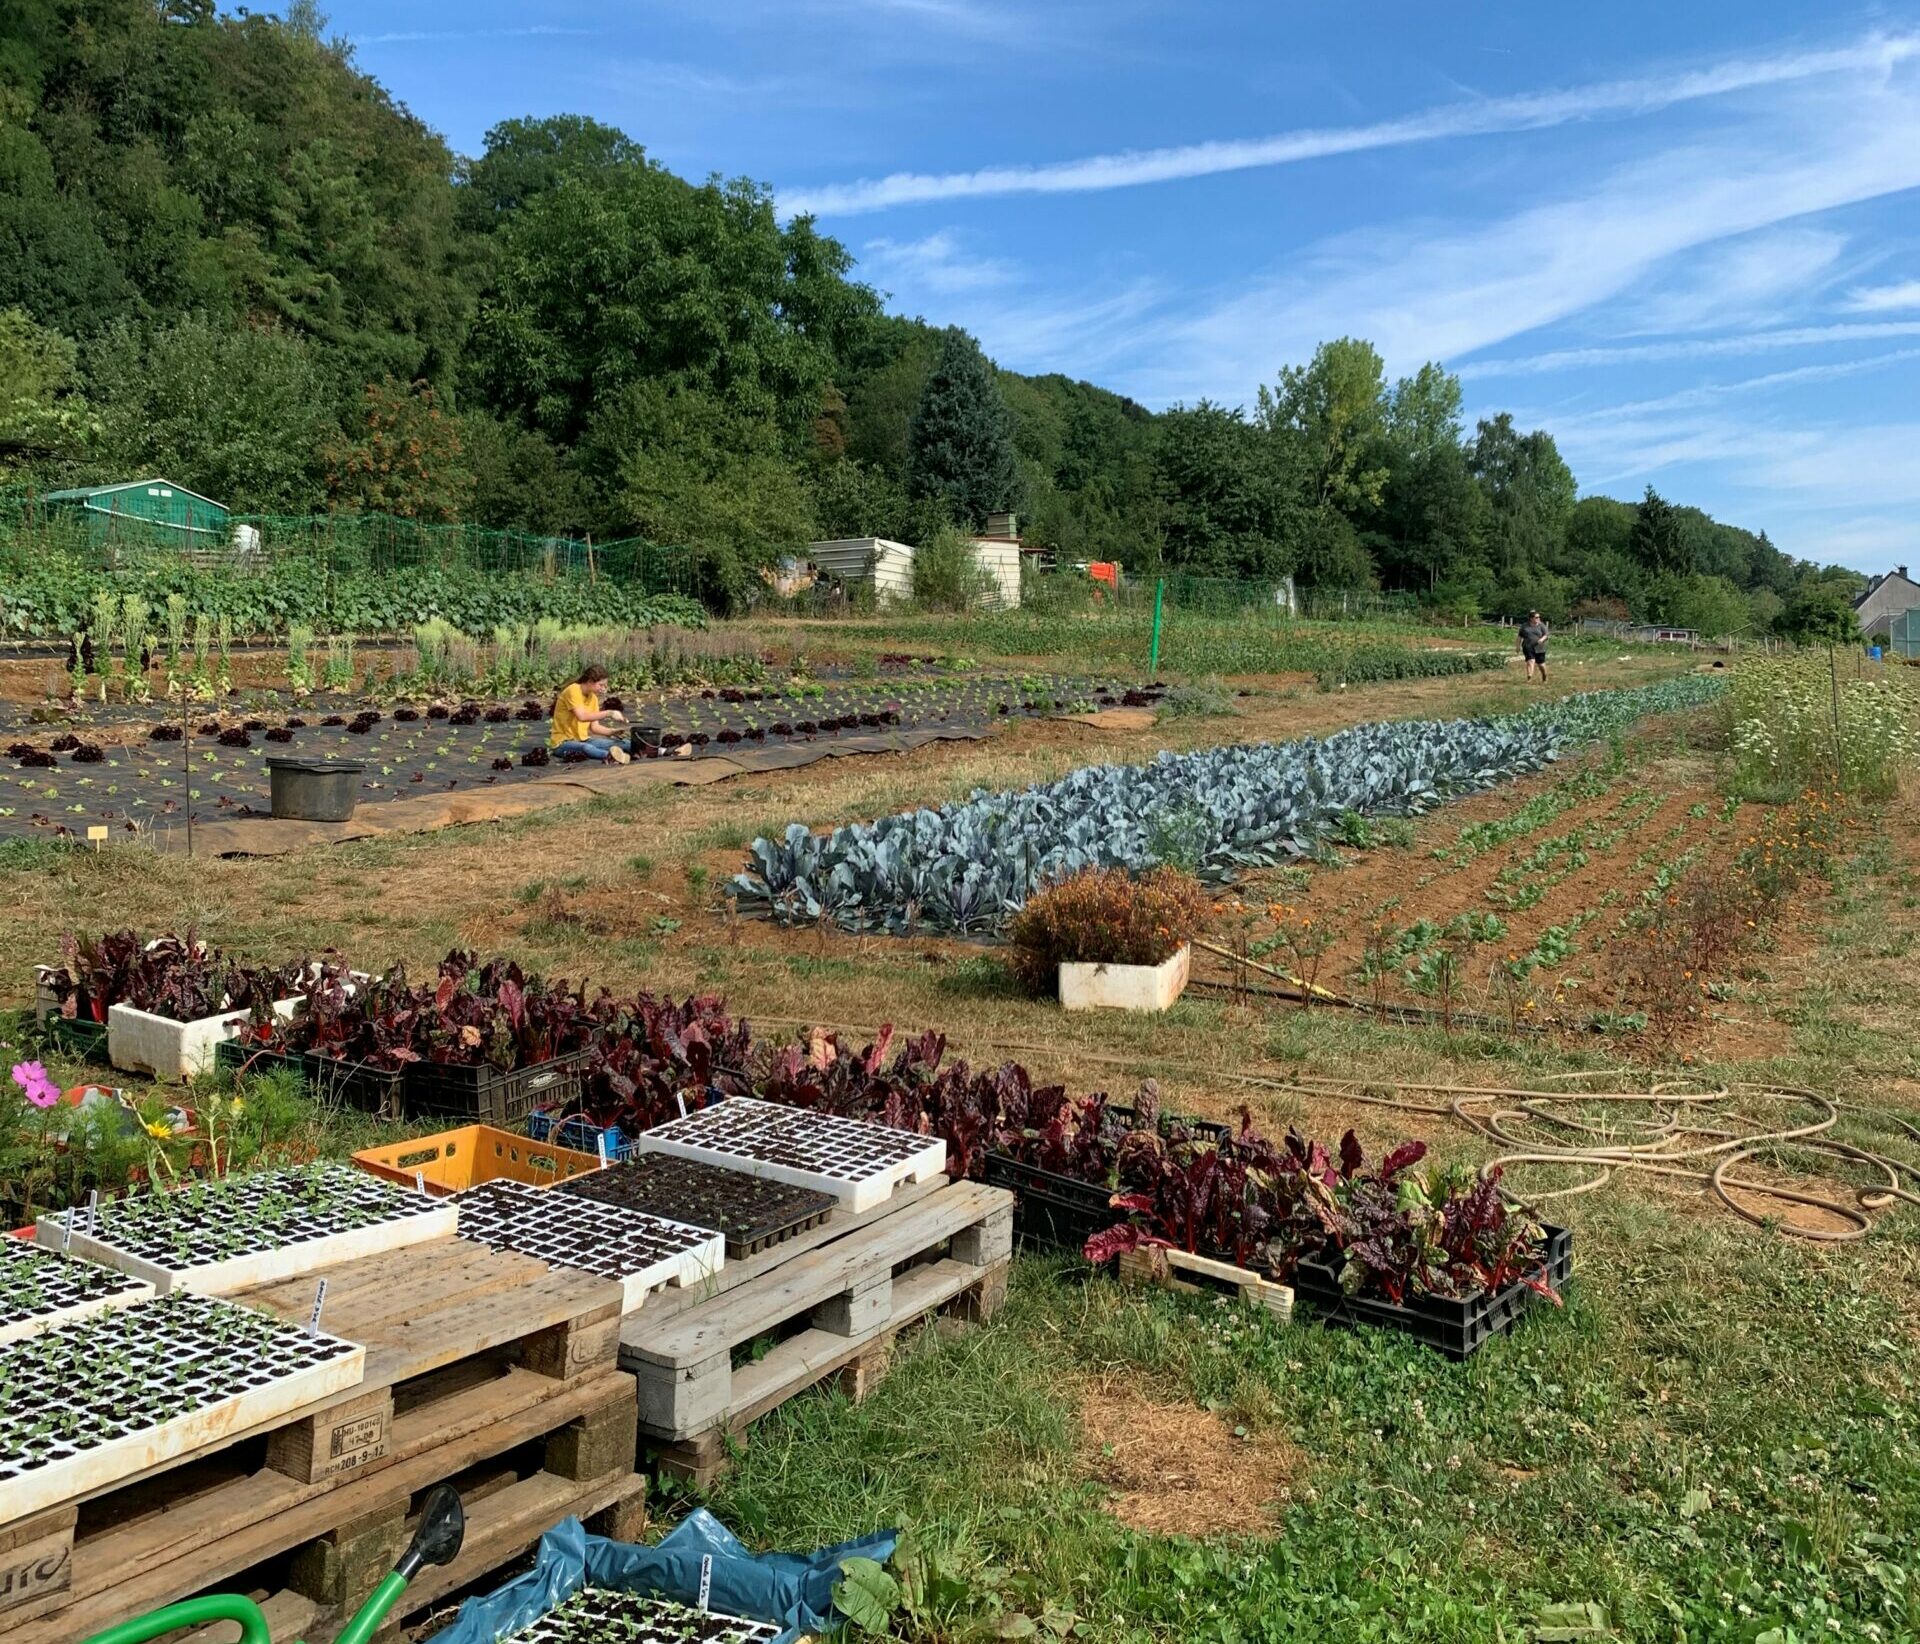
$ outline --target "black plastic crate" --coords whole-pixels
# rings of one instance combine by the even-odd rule
[[[1009,1189],[1015,1193],[1015,1234],[1024,1244],[1079,1253],[1087,1237],[1123,1221],[1125,1213],[1112,1210],[1110,1200],[1117,1189],[1052,1172],[1000,1152],[987,1153],[982,1174],[985,1184]],[[1161,1113],[1158,1124],[1162,1132],[1176,1124],[1186,1127],[1202,1140],[1218,1143],[1235,1133],[1228,1125],[1184,1115]],[[1107,1115],[1130,1131],[1137,1116],[1133,1107],[1110,1104]]]
[[[304,1080],[310,1078],[305,1053],[285,1052],[251,1045],[239,1040],[225,1040],[215,1047],[215,1066],[227,1071],[255,1076],[274,1070],[284,1069],[298,1075]]]
[[[325,1057],[308,1051],[302,1059],[309,1092],[319,1098],[385,1117],[400,1117],[404,1110],[402,1104],[405,1070],[377,1068],[366,1064]]]
[[[1541,1297],[1521,1283],[1511,1284],[1499,1292],[1461,1299],[1421,1296],[1401,1304],[1370,1296],[1349,1297],[1342,1292],[1336,1262],[1305,1258],[1297,1264],[1293,1282],[1296,1300],[1311,1308],[1323,1323],[1341,1326],[1368,1325],[1399,1330],[1457,1362],[1470,1357],[1495,1336],[1509,1332],[1524,1312]],[[1544,1226],[1546,1279],[1556,1292],[1563,1294],[1572,1272],[1572,1238],[1569,1230]]]
[[[67,1018],[52,1012],[40,1020],[40,1025],[49,1044],[72,1056],[104,1065],[108,1063],[107,1028],[106,1023],[80,1018]]]
[[[407,1114],[452,1116],[505,1129],[519,1129],[537,1107],[562,1108],[579,1100],[582,1092],[583,1070],[592,1053],[584,1049],[506,1072],[488,1064],[474,1065],[416,1062],[407,1069],[402,1099]]]

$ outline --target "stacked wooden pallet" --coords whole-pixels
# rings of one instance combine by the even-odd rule
[[[808,1387],[834,1376],[857,1399],[883,1374],[894,1340],[904,1329],[940,1316],[969,1321],[990,1317],[1004,1298],[1012,1245],[1013,1196],[1001,1189],[936,1177],[894,1185],[889,1196],[861,1210],[842,1205],[820,1222],[739,1262],[731,1261],[696,1287],[658,1291],[621,1326],[620,1363],[637,1381],[640,1439],[664,1470],[706,1486],[724,1472],[731,1442],[740,1441],[753,1421]]]
[[[11,1522],[0,1498],[0,1640],[7,1644],[66,1644],[110,1623],[209,1588],[265,1591],[276,1622],[321,1644],[382,1575],[407,1539],[415,1499],[435,1482],[454,1481],[468,1500],[466,1547],[452,1566],[424,1571],[401,1601],[412,1614],[520,1553],[562,1517],[595,1515],[613,1533],[630,1532],[645,1483],[635,1473],[635,1383],[617,1369],[620,1285],[456,1237],[365,1256],[235,1292],[235,1302],[305,1325],[325,1277],[324,1330],[365,1347],[359,1383],[273,1420],[218,1435],[186,1453]]]

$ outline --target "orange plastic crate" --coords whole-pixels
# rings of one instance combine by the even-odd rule
[[[366,1172],[407,1187],[423,1184],[429,1196],[448,1196],[489,1181],[508,1180],[540,1188],[604,1167],[596,1156],[544,1143],[490,1126],[472,1125],[358,1151],[351,1156],[354,1164]]]

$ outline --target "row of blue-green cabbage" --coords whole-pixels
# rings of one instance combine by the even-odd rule
[[[995,793],[977,790],[963,802],[898,814],[816,835],[796,822],[779,839],[759,838],[750,847],[748,868],[729,887],[742,909],[786,922],[832,921],[849,930],[995,932],[1034,889],[1092,865],[1141,870],[1175,859],[1213,882],[1306,855],[1346,812],[1405,816],[1539,769],[1571,747],[1616,733],[1648,715],[1697,707],[1720,694],[1723,678],[1692,674],[1652,685],[1575,695],[1519,713],[1491,718],[1369,723],[1326,737],[1163,754],[1147,764],[1086,766],[1051,784]]]

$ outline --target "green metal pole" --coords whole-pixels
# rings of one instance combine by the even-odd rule
[[[1157,677],[1162,628],[1164,585],[1164,579],[1157,579],[1150,650],[1149,678]]]

